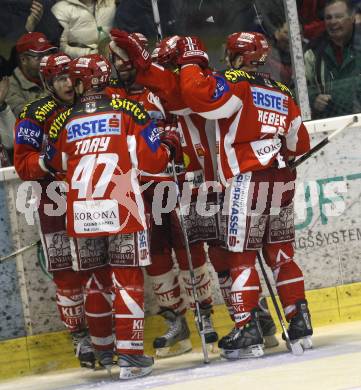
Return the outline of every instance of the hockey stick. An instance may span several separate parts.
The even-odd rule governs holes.
[[[176,188],[177,196],[177,200],[179,207],[179,218],[182,232],[184,239],[189,270],[192,287],[192,291],[195,303],[196,321],[200,336],[201,340],[202,348],[204,359],[204,364],[209,364],[210,362],[208,355],[208,352],[205,340],[204,327],[203,319],[201,313],[200,305],[197,291],[195,285],[195,278],[193,265],[191,255],[188,238],[187,232],[184,219],[181,208],[181,202],[179,184],[176,172],[174,159],[171,163],[172,164],[173,176]],[[156,26],[157,30],[157,38],[159,42],[163,37],[161,27],[159,11],[158,6],[158,0],[151,0],[154,22]]]
[[[295,161],[290,163],[289,166],[292,169],[294,169],[302,163],[308,159],[321,149],[330,142],[332,138],[333,138],[340,133],[353,124],[358,122],[358,118],[355,114],[350,122],[349,122],[344,126],[339,129],[336,130],[312,148],[298,159]]]
[[[35,242],[34,242],[31,244],[17,250],[5,256],[0,258],[0,263],[18,255],[39,244],[40,240]]]
[[[157,39],[159,42],[162,38],[163,37],[161,27],[159,11],[158,6],[158,0],[151,0],[152,5],[153,17],[157,30]]]
[[[302,355],[304,351],[302,346],[299,342],[292,343],[289,337],[287,329],[280,310],[277,301],[270,282],[265,270],[264,266],[260,252],[257,252],[257,256],[262,273],[268,289],[275,309],[281,326],[283,331],[288,349],[293,353],[291,354],[298,356]]]
[[[192,287],[192,291],[195,303],[195,307],[196,321],[200,336],[204,358],[204,363],[209,365],[210,361],[208,355],[207,344],[206,346],[205,338],[203,318],[201,313],[200,304],[197,291],[196,286],[194,271],[188,239],[187,230],[185,224],[184,217],[182,212],[181,205],[180,189],[178,180],[175,168],[175,163],[172,159],[172,164],[173,176],[176,188],[177,197],[177,201],[179,208],[179,217],[181,228],[183,234],[186,252],[186,254]]]

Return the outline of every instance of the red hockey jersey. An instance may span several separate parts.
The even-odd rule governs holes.
[[[187,106],[182,98],[179,83],[179,76],[173,72],[153,63],[147,72],[138,72],[136,79],[138,83],[146,86],[159,96],[166,111],[178,115],[178,128],[181,134],[184,162],[186,172],[185,179],[193,183],[194,188],[198,187],[205,181],[213,181],[217,180],[215,129],[214,127],[215,123],[193,113]]]
[[[123,88],[114,86],[106,88],[106,94],[112,97],[127,98],[139,102],[145,109],[152,120],[156,123],[158,128],[163,131],[168,126],[173,126],[174,122],[174,116],[166,113],[160,100],[155,94],[148,89],[142,86],[134,85],[129,91]],[[141,181],[144,182],[154,181],[156,182],[173,180],[173,172],[172,165],[170,162],[164,172],[155,174],[150,172],[144,171],[141,172]],[[177,176],[180,181],[184,180],[184,166],[181,164],[176,164],[175,169],[176,167]]]
[[[138,182],[139,169],[155,173],[163,171],[169,160],[169,148],[160,142],[158,129],[145,110],[138,102],[123,98],[111,98],[103,94],[97,94],[82,98],[74,107],[55,119],[49,130],[50,142],[46,151],[46,164],[57,170],[65,170],[69,187],[67,201],[67,226],[68,234],[75,237],[100,236],[139,231],[146,228],[144,205]]]
[[[310,149],[309,136],[305,127],[302,122],[300,112],[287,87],[282,84],[261,75],[233,69],[213,74],[203,71],[198,65],[188,65],[181,68],[180,83],[183,100],[190,108],[206,118],[216,120],[216,134],[218,146],[218,164],[221,181],[225,184],[227,180],[241,173],[268,168],[274,164],[277,158],[281,164],[282,154],[281,149],[283,145],[287,148],[285,155],[298,155],[303,154]],[[283,143],[281,136],[285,139]]]

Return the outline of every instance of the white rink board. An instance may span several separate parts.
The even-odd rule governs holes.
[[[296,213],[296,258],[305,273],[306,289],[315,289],[360,281],[361,277],[361,154],[361,125],[348,129],[341,133],[326,147],[299,167],[295,209]],[[330,133],[317,133],[312,135],[312,145],[314,145]]]

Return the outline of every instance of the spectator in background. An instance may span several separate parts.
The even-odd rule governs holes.
[[[304,38],[309,39],[315,39],[323,33],[325,29],[323,19],[323,11],[326,0],[297,0],[297,9],[300,23]],[[263,32],[270,36],[274,36],[277,29],[279,29],[286,21],[285,8],[284,10],[283,0],[254,0],[254,5],[256,12],[257,22],[260,26]]]
[[[241,28],[245,30],[253,27],[254,12],[253,5],[253,0],[225,0],[221,1],[217,0],[184,0],[178,2],[175,8],[177,12],[176,13],[177,34],[182,35],[202,35],[206,37],[213,34],[213,38],[221,35],[227,35]]]
[[[52,11],[55,16],[64,29],[60,39],[60,49],[73,58],[90,54],[98,53],[98,47],[99,41],[104,38],[104,34],[108,34],[113,25],[113,21],[116,9],[115,0],[60,0],[52,7]]]
[[[323,18],[323,12],[325,4],[325,0],[297,0],[297,4],[299,19],[303,29],[303,36],[308,40],[312,40],[317,38],[323,34],[325,30],[325,26]]]
[[[355,24],[360,25],[361,23],[361,1],[359,2],[355,5]]]
[[[283,4],[283,0],[273,0],[272,2],[268,0],[254,0],[254,7],[256,15],[256,30],[261,32],[266,35],[268,41],[271,47],[271,50],[268,56],[266,64],[259,68],[260,71],[270,73],[272,78],[280,81],[285,84],[290,88],[293,88],[294,84],[292,76],[293,71],[290,50],[288,27],[286,20],[285,12]]]
[[[51,12],[51,8],[56,2],[56,0],[1,0],[0,27],[0,33],[1,39],[5,41],[9,44],[14,44],[19,38],[21,36],[27,32],[33,32],[35,31],[44,33],[50,41],[57,46],[58,44],[62,29],[54,16]]]
[[[314,118],[323,118],[360,112],[361,84],[361,66],[360,37],[355,26],[355,17],[351,4],[348,0],[327,0],[324,11],[326,34],[319,39],[310,43],[310,47],[305,53],[305,60],[306,76],[309,86],[309,95]]]
[[[114,27],[130,32],[140,32],[148,38],[157,38],[157,30],[154,21],[151,0],[120,0],[117,8],[114,23]],[[172,35],[176,34],[175,30],[176,14],[180,2],[175,0],[158,0],[158,6],[162,30],[164,36]]]
[[[14,114],[18,116],[25,105],[31,101],[46,95],[39,77],[39,69],[41,58],[45,55],[57,49],[56,47],[49,42],[44,34],[36,32],[24,34],[17,42],[16,45],[16,50],[18,58],[18,64],[10,78],[9,90],[6,97],[6,102],[10,107]]]
[[[260,66],[259,69],[262,72],[270,73],[271,77],[278,80],[287,85],[291,90],[294,86],[292,63],[291,59],[289,38],[288,31],[288,26],[286,22],[284,22],[275,29],[272,36],[268,39],[271,47],[271,50],[269,54],[266,62],[264,66]]]
[[[267,37],[271,47],[271,51],[266,64],[262,70],[271,74],[272,78],[279,80],[291,88],[294,88],[293,74],[288,31],[288,27],[283,0],[254,0],[254,6],[256,14],[257,31],[264,33]],[[297,7],[302,37],[304,40],[313,39],[321,35],[324,30],[324,24],[322,17],[325,0],[297,0]]]

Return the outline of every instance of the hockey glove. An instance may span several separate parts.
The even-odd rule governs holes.
[[[166,129],[160,136],[161,143],[165,144],[169,149],[171,154],[171,158],[170,159],[175,161],[177,163],[182,163],[183,161],[183,157],[181,143],[179,134],[176,130],[172,129]]]
[[[138,70],[146,70],[150,67],[151,63],[151,58],[150,54],[144,46],[138,36],[134,34],[129,34],[125,31],[113,28],[110,32],[111,38],[114,43],[120,48],[124,49],[128,54],[134,66]]]
[[[192,36],[188,36],[182,38],[178,40],[177,44],[178,52],[178,57],[177,61],[178,65],[193,64],[197,64],[203,68],[207,68],[209,61],[207,53],[205,51],[205,47],[202,41],[198,37]]]

